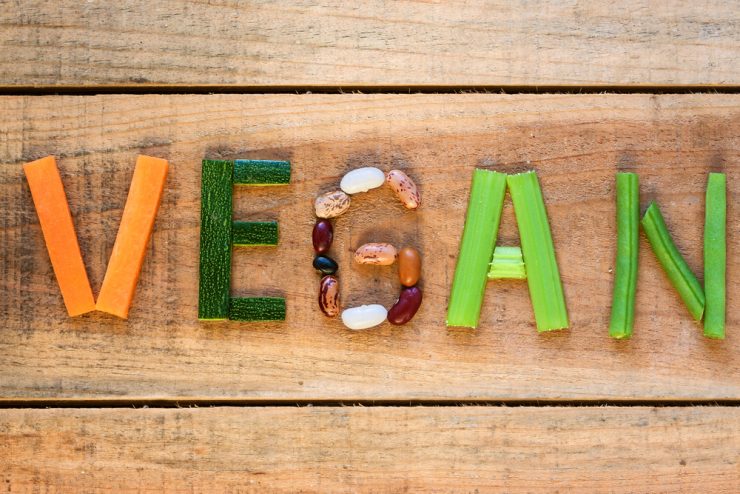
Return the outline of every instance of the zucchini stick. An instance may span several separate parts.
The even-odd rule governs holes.
[[[243,321],[247,322],[254,321],[281,321],[285,320],[286,312],[286,303],[284,298],[280,297],[253,297],[237,298],[235,297],[230,299],[229,319],[235,321]]]
[[[609,333],[611,337],[619,339],[631,337],[633,330],[636,288],[638,267],[639,231],[639,186],[638,175],[633,173],[617,173],[616,182],[617,226],[617,249],[614,280],[613,295]]]
[[[726,176],[721,173],[710,173],[706,192],[704,244],[704,272],[705,294],[704,335],[711,338],[723,339],[725,335],[726,289]]]
[[[543,198],[536,173],[528,172],[509,176],[507,180],[521,239],[521,247],[526,268],[527,277],[537,328],[540,332],[567,328],[569,324],[566,306],[549,224]]]
[[[233,221],[232,228],[232,242],[235,247],[254,246],[274,246],[278,244],[278,223],[275,221],[253,222],[239,221]]]
[[[695,320],[700,321],[704,312],[705,296],[701,286],[676,247],[666,226],[662,215],[656,203],[651,203],[645,213],[641,221],[641,225],[654,252],[672,284],[679,294]]]
[[[490,264],[490,269],[487,277],[492,280],[497,279],[526,279],[526,271],[520,247],[514,246],[496,246],[493,254],[493,258]]]
[[[474,172],[463,234],[449,301],[446,326],[477,327],[486,285],[488,268],[491,260],[496,240],[506,189],[506,175],[501,173],[477,168]]]

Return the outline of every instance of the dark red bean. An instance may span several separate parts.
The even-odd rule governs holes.
[[[417,286],[412,287],[403,288],[397,301],[388,312],[387,319],[391,324],[398,325],[403,325],[410,321],[414,316],[420,307],[422,300],[422,292]]]
[[[313,245],[315,252],[320,254],[328,251],[331,246],[333,239],[333,227],[331,222],[325,219],[317,221],[313,229],[312,236]]]

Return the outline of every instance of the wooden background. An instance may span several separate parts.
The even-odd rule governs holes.
[[[738,5],[732,2],[669,2],[655,10],[649,2],[442,3],[388,2],[127,2],[122,6],[64,1],[0,3],[0,312],[0,490],[11,492],[489,492],[737,492],[740,488],[739,275],[740,125]],[[537,169],[543,186],[571,319],[571,329],[555,334],[537,335],[525,282],[490,282],[479,330],[446,329],[444,319],[472,173],[476,165],[509,172]],[[615,247],[614,176],[619,169],[639,172],[643,207],[657,199],[688,265],[701,276],[704,189],[709,170],[728,173],[728,338],[721,343],[703,338],[642,238],[635,335],[631,341],[611,341],[607,332]],[[99,291],[137,156],[140,152],[169,159],[172,169],[128,322],[100,313],[67,318],[20,165],[48,154],[57,156],[94,292]],[[345,171],[367,165],[405,169],[421,187],[424,205],[418,212],[406,212],[385,188],[357,197],[349,214],[337,220],[335,245],[345,304],[393,303],[398,289],[394,268],[352,266],[351,251],[368,240],[414,245],[422,251],[424,304],[412,324],[353,333],[321,316],[315,305],[317,278],[311,267],[312,198],[336,185]],[[289,307],[286,323],[198,323],[196,311],[201,158],[290,159],[294,178],[290,187],[237,190],[234,215],[240,219],[278,219],[282,233],[278,248],[239,249],[234,256],[232,290],[237,295],[285,295]],[[499,243],[518,242],[513,213],[508,198]]]

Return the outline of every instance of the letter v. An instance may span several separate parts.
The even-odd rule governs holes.
[[[23,166],[32,195],[56,277],[69,315],[74,317],[96,309],[126,318],[131,304],[145,254],[146,248],[159,205],[168,167],[166,160],[144,156],[138,158],[118,233],[109,262],[97,304],[95,302],[80,251],[66,196],[54,157],[49,156]]]

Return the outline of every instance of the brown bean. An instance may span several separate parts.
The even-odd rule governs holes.
[[[368,243],[359,247],[355,252],[355,261],[360,264],[381,265],[390,265],[395,262],[397,255],[397,250],[393,245],[386,243]]]
[[[403,288],[397,301],[388,312],[387,319],[391,324],[398,325],[402,325],[407,323],[414,317],[420,306],[422,301],[422,292],[417,286],[412,287]]]
[[[320,285],[318,299],[320,310],[328,317],[334,317],[338,315],[340,311],[340,305],[339,284],[337,278],[329,275],[323,277],[320,282]]]
[[[399,267],[399,279],[401,284],[408,287],[414,286],[419,280],[421,272],[421,257],[418,251],[411,247],[403,247],[398,255]]]
[[[415,209],[419,207],[421,203],[421,198],[417,186],[409,176],[400,170],[391,170],[386,177],[386,181],[406,208],[411,209]]]
[[[350,196],[341,191],[331,191],[323,194],[317,197],[314,204],[316,216],[320,218],[333,218],[339,216],[348,210],[351,202]]]

